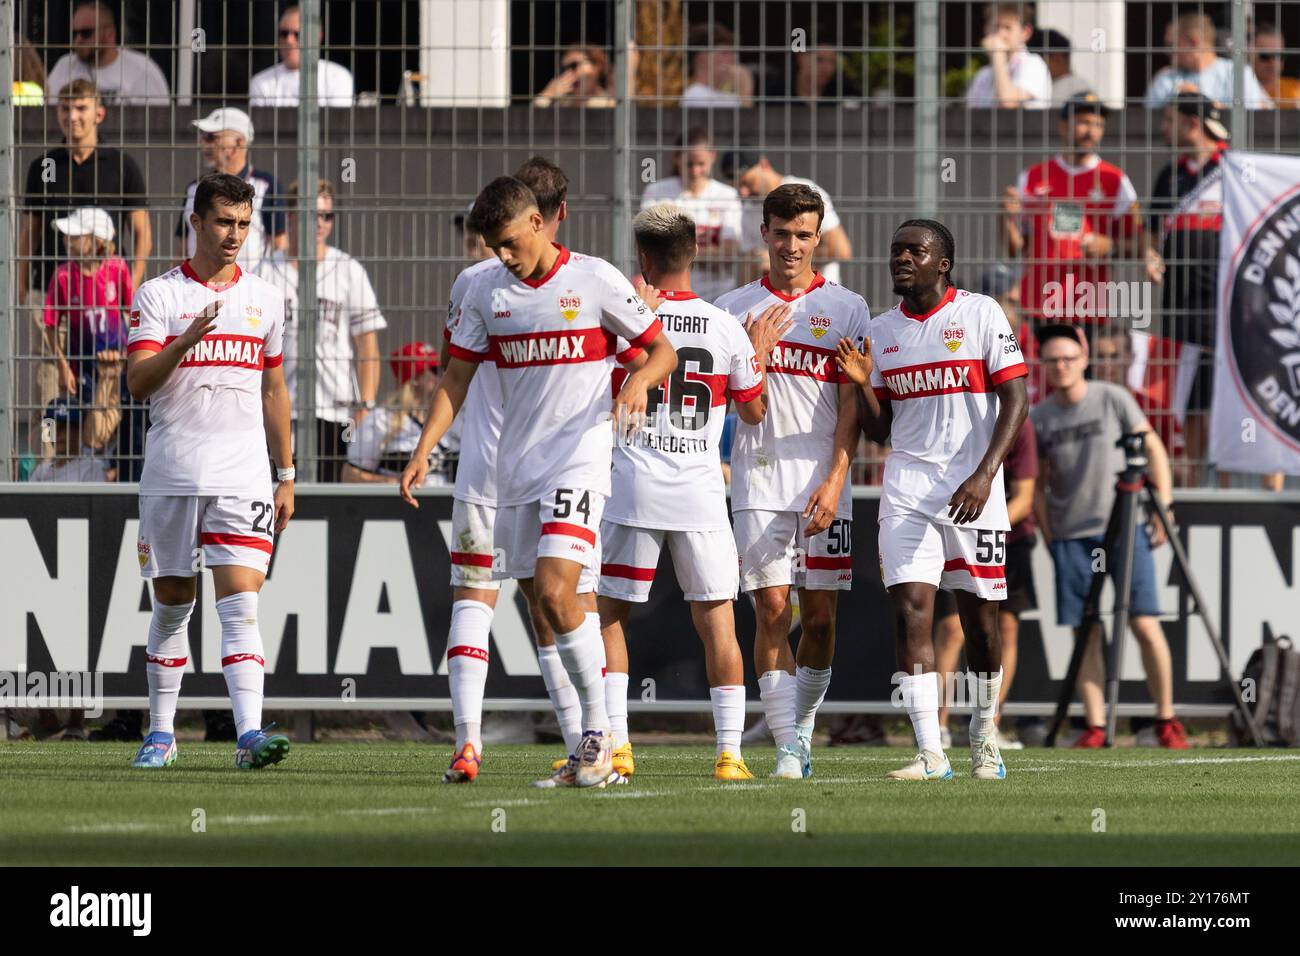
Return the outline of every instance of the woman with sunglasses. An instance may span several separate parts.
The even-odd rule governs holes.
[[[608,56],[600,48],[572,46],[566,49],[562,54],[559,73],[550,80],[534,101],[534,106],[544,109],[553,105],[568,106],[582,106],[594,108],[612,108],[615,104],[610,79]]]

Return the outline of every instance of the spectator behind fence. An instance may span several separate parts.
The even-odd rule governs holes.
[[[148,105],[158,107],[169,105],[171,95],[170,87],[159,65],[148,55],[118,45],[118,33],[115,15],[109,4],[92,0],[79,0],[72,9],[72,51],[60,57],[49,74],[48,88],[57,91],[73,80],[83,79],[93,84],[105,103],[112,105]]]
[[[792,54],[793,71],[783,70],[767,88],[771,97],[788,98],[811,105],[836,105],[859,100],[863,97],[862,85],[844,74],[839,53],[832,47],[823,46]]]
[[[1257,28],[1251,50],[1251,60],[1254,72],[1262,88],[1277,108],[1292,109],[1300,108],[1300,78],[1282,75],[1285,62],[1285,42],[1279,26],[1262,25]]]
[[[1175,48],[1172,54],[1172,69],[1158,71],[1145,96],[1145,106],[1150,109],[1162,108],[1184,87],[1193,86],[1212,101],[1233,102],[1233,68],[1231,59],[1216,56],[1216,31],[1212,20],[1204,14],[1188,13],[1178,17],[1175,33]],[[1251,69],[1244,72],[1244,101],[1247,109],[1269,108],[1273,105]]]
[[[253,75],[249,85],[249,107],[297,107],[299,103],[300,79],[301,26],[299,8],[295,5],[285,9],[280,18],[278,26],[278,48],[280,59],[276,64]],[[341,64],[321,58],[317,66],[317,100],[312,106],[346,108],[353,106],[354,92],[354,79],[350,70]],[[322,27],[316,41],[320,45],[324,35]]]
[[[751,281],[768,271],[767,247],[761,236],[762,202],[771,190],[783,184],[795,183],[810,186],[821,195],[825,209],[821,224],[821,241],[814,251],[814,267],[828,280],[840,283],[840,262],[852,258],[852,248],[846,231],[826,191],[810,180],[781,173],[775,170],[765,155],[747,151],[733,151],[722,155],[721,168],[724,179],[734,185],[743,201],[741,248],[749,257],[747,264],[753,273],[741,277],[742,282]]]
[[[364,267],[350,255],[328,243],[335,223],[334,186],[322,178],[317,184],[314,253],[317,263],[317,315],[305,316],[298,307],[298,239],[297,210],[298,183],[292,183],[287,191],[290,198],[288,249],[272,251],[264,260],[257,273],[283,291],[285,299],[284,361],[286,382],[295,419],[301,410],[297,405],[298,332],[301,321],[315,321],[315,393],[314,404],[319,458],[318,481],[339,482],[345,454],[345,434],[350,424],[356,428],[375,409],[381,371],[378,332],[388,327]]]
[[[967,106],[971,108],[1008,108],[1047,109],[1052,105],[1052,79],[1048,66],[1041,56],[1029,50],[1026,45],[1035,30],[1024,3],[988,3],[985,16],[985,34],[980,43],[991,61],[976,73],[966,93]]]
[[[347,461],[343,469],[343,481],[397,483],[420,439],[425,419],[440,380],[438,353],[434,346],[421,342],[409,342],[391,354],[390,363],[397,387],[380,407],[363,421],[348,448]],[[454,485],[456,456],[444,442],[439,442],[430,456],[430,468],[423,487]]]
[[[1054,392],[1030,411],[1038,442],[1040,470],[1036,495],[1036,517],[1054,562],[1057,624],[1073,628],[1079,640],[1098,553],[1105,559],[1105,572],[1113,578],[1119,564],[1114,550],[1125,543],[1106,543],[1105,532],[1116,497],[1115,483],[1126,457],[1117,444],[1121,434],[1143,432],[1149,477],[1162,504],[1172,508],[1172,482],[1166,450],[1126,388],[1084,378],[1088,362],[1088,341],[1076,326],[1056,326],[1042,330],[1041,359]],[[1146,525],[1135,528],[1132,573],[1130,629],[1137,638],[1151,698],[1156,706],[1157,734],[1161,747],[1186,749],[1185,733],[1173,710],[1172,667],[1168,643],[1158,618],[1160,612],[1152,548],[1165,544],[1164,531],[1152,515]],[[1093,627],[1077,682],[1088,726],[1074,747],[1097,748],[1104,745],[1105,700],[1103,695],[1100,627]]]
[[[133,289],[126,263],[115,255],[114,230],[111,218],[105,210],[93,207],[75,209],[68,217],[53,220],[52,227],[63,234],[68,260],[58,266],[47,291],[44,312],[44,331],[47,348],[55,355],[61,389],[71,396],[79,393],[82,379],[90,373],[91,362],[105,350],[120,351],[125,348],[126,332],[121,314],[130,307]],[[59,343],[66,340],[66,349]]]
[[[78,397],[60,396],[47,406],[44,413],[44,427],[53,431],[53,456],[37,465],[28,480],[35,482],[106,482],[115,480],[110,460],[101,455],[105,443],[116,427],[113,409],[90,410],[83,407]],[[105,362],[104,380],[115,387],[123,364],[120,358],[115,362]]]
[[[1045,322],[1078,322],[1088,327],[1090,335],[1123,304],[1109,302],[1104,285],[1111,277],[1109,261],[1119,252],[1130,252],[1141,244],[1141,223],[1137,213],[1137,193],[1128,176],[1118,167],[1101,159],[1097,152],[1104,137],[1108,110],[1094,93],[1079,94],[1062,108],[1056,125],[1062,152],[1021,172],[1016,184],[1005,189],[1002,221],[1007,253],[1025,262],[1020,294],[1022,311],[1032,330]],[[1032,402],[1042,391],[1041,371],[1034,371],[1028,384]]]
[[[692,26],[688,35],[688,54],[690,66],[690,81],[681,98],[681,105],[688,107],[721,108],[747,107],[753,104],[754,79],[748,68],[738,61],[733,32],[723,24],[711,23]]]
[[[1029,42],[1029,49],[1042,56],[1047,65],[1052,82],[1051,108],[1060,108],[1075,95],[1090,91],[1092,84],[1071,70],[1071,41],[1062,33],[1054,29],[1038,30]]]
[[[540,108],[546,108],[553,105],[596,108],[612,108],[615,104],[613,84],[607,55],[600,48],[572,46],[565,50],[561,58],[560,71],[546,85],[534,100],[533,105]]]
[[[45,89],[47,82],[46,73],[40,55],[29,41],[24,38],[18,41],[16,48],[15,71],[12,87],[13,106],[44,106]]]
[[[283,193],[279,183],[271,173],[252,167],[249,149],[254,138],[254,129],[250,117],[241,110],[227,107],[216,109],[206,117],[191,122],[199,132],[198,136],[204,159],[211,171],[236,175],[254,188],[253,215],[247,236],[238,253],[237,262],[244,270],[255,271],[265,255],[273,249],[284,249],[287,243]],[[196,238],[190,219],[194,211],[194,195],[199,181],[196,177],[188,186],[184,209],[175,233],[178,243],[176,258],[180,262],[194,255]]]
[[[673,155],[674,175],[650,184],[642,195],[640,208],[644,209],[661,202],[669,202],[686,212],[696,223],[698,252],[693,273],[694,289],[700,297],[710,302],[737,286],[735,264],[742,236],[743,212],[739,195],[734,188],[711,177],[716,155],[708,130],[696,126],[679,139],[677,151]]]

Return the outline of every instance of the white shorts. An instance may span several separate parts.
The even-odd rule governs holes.
[[[882,580],[887,589],[903,582],[922,582],[949,590],[966,590],[986,600],[1005,600],[1007,592],[1005,573],[1006,541],[1008,531],[981,529],[935,522],[924,514],[913,512],[879,518],[879,549]]]
[[[269,492],[266,498],[227,496],[139,496],[140,519],[137,550],[143,578],[195,577],[206,567],[234,565],[252,568],[264,574],[268,571],[273,549],[274,503]]]
[[[583,566],[577,594],[596,591],[601,561],[599,531],[605,500],[604,494],[581,489],[557,489],[547,494],[541,501],[497,508],[494,536],[495,557],[492,573],[494,580],[534,578],[537,559],[542,557],[567,559]]]
[[[687,601],[734,600],[739,582],[737,550],[731,530],[694,531],[656,530],[617,524],[607,520],[602,523],[601,538],[603,556],[598,595],[639,603],[647,602],[665,537],[668,544],[677,580]]]
[[[760,588],[790,585],[811,590],[850,590],[852,585],[852,523],[850,519],[835,518],[827,531],[808,539],[801,533],[808,521],[798,512],[781,512],[761,510],[740,510],[733,515],[742,590],[749,592]]]
[[[488,590],[499,590],[501,584],[492,577],[494,562],[494,532],[497,516],[497,507],[453,499],[451,565],[450,582],[452,586]]]

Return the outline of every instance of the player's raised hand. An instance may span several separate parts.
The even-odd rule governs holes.
[[[870,337],[864,337],[864,343],[860,351],[849,338],[841,338],[837,344],[836,361],[840,369],[849,380],[860,387],[866,387],[874,367],[870,352],[871,342]]]
[[[652,312],[656,312],[664,300],[659,290],[655,287],[646,282],[643,278],[638,278],[637,283],[633,286],[638,295],[645,304]]]
[[[815,490],[803,512],[803,517],[810,519],[804,530],[805,537],[812,537],[827,530],[835,518],[842,485],[842,483],[827,479]]]
[[[981,515],[991,491],[992,478],[977,472],[962,483],[951,497],[949,503],[949,516],[956,525],[972,522]]]
[[[629,443],[645,422],[648,399],[648,390],[640,383],[640,376],[635,374],[628,377],[614,402],[612,417],[615,439]]]
[[[186,352],[195,345],[209,332],[216,328],[216,319],[223,305],[223,300],[215,300],[205,306],[187,328],[176,338],[181,343]]]
[[[771,306],[765,310],[755,319],[751,313],[747,313],[744,326],[756,354],[764,363],[771,351],[793,324],[792,310],[788,304],[781,303]]]
[[[284,531],[294,513],[294,481],[278,482],[274,495],[275,533],[278,535]]]
[[[413,507],[419,508],[419,504],[413,495],[412,489],[422,486],[428,474],[429,466],[427,458],[418,456],[412,458],[402,473],[399,484],[399,490],[402,498]]]

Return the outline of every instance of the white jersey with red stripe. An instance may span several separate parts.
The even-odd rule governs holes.
[[[140,488],[140,495],[229,495],[256,497],[269,494],[270,478],[261,393],[263,370],[283,363],[284,296],[274,285],[237,267],[231,284],[217,289],[199,280],[187,262],[141,285],[130,312],[128,351],[159,351],[179,336],[211,302],[223,302],[213,330],[195,345],[149,400],[150,417]]]
[[[615,363],[616,340],[620,335],[635,347],[643,347],[660,333],[661,325],[620,272],[604,260],[571,252],[557,244],[558,256],[546,275],[536,280],[518,279],[499,263],[476,277],[464,298],[449,350],[452,356],[473,362],[494,361],[499,374],[503,393],[502,424],[499,448],[507,450],[505,459],[498,456],[497,504],[504,507],[538,501],[558,488],[580,488],[609,496],[612,443],[610,376]]]
[[[772,351],[767,367],[768,412],[758,425],[738,424],[732,452],[732,510],[802,511],[831,468],[839,409],[839,387],[842,377],[835,359],[836,343],[845,336],[860,347],[870,322],[867,302],[857,294],[818,275],[806,291],[790,297],[773,289],[766,276],[719,298],[716,304],[742,322],[748,313],[756,319],[766,308],[784,303],[790,306],[794,323]],[[837,517],[852,518],[850,483],[846,480],[837,505]]]
[[[938,523],[951,524],[947,504],[958,487],[973,474],[990,446],[999,406],[994,388],[1003,382],[1028,374],[1019,345],[999,304],[990,297],[949,287],[937,307],[923,315],[911,315],[901,303],[871,321],[873,368],[870,382],[877,397],[892,405],[891,450],[885,463],[879,517],[918,511]],[[1000,466],[981,516],[961,527],[1009,531],[1002,471]]]
[[[690,292],[665,291],[660,293],[665,300],[656,313],[666,335],[678,352],[678,368],[662,386],[650,391],[646,423],[630,443],[619,441],[614,444],[612,494],[603,514],[607,522],[657,530],[705,531],[730,529],[719,449],[729,397],[743,403],[757,397],[763,388],[760,367],[745,329],[729,314]],[[621,368],[614,373],[616,392],[626,374]],[[618,355],[621,362],[633,358],[636,350]]]
[[[497,493],[496,473],[497,453],[501,434],[503,397],[496,367],[491,361],[483,361],[472,380],[460,416],[460,449],[453,495],[458,500],[481,505],[495,505]],[[458,323],[462,302],[474,279],[500,264],[494,257],[475,263],[460,272],[454,282],[451,290],[444,336],[450,342]]]
[[[696,240],[702,257],[693,265],[692,282],[696,291],[702,298],[712,301],[735,285],[735,263],[706,256],[710,251],[716,252],[724,242],[741,244],[744,222],[742,202],[736,189],[711,178],[699,193],[689,193],[680,177],[672,176],[649,184],[641,198],[640,206],[643,210],[660,203],[669,203],[689,215],[696,224]]]

